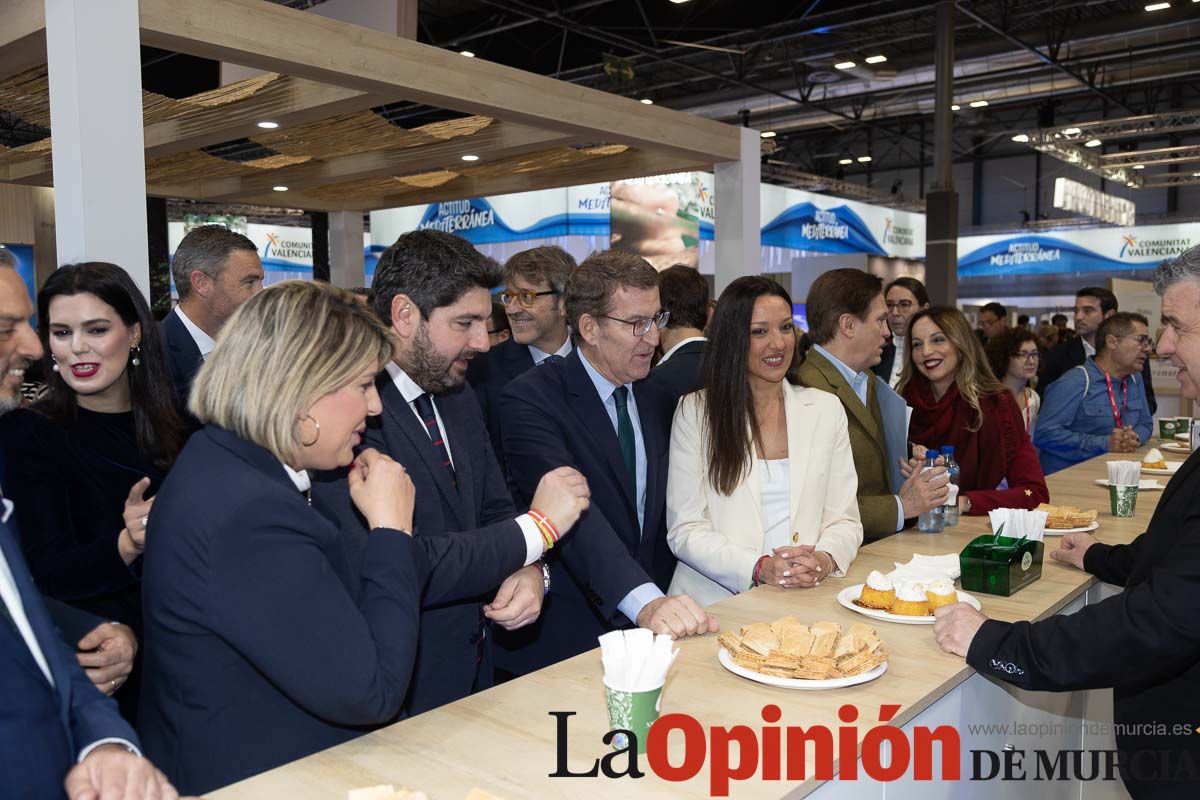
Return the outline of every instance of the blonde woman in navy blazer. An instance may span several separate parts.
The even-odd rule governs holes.
[[[232,317],[198,375],[190,399],[190,411],[207,426],[193,435],[163,484],[150,515],[144,579],[145,670],[140,727],[147,752],[186,794],[200,794],[347,740],[395,718],[406,693],[414,662],[418,631],[419,585],[412,540],[413,486],[401,466],[372,449],[354,456],[367,416],[381,412],[374,376],[392,354],[392,340],[370,311],[348,293],[318,282],[290,281],[274,285],[247,302]],[[309,506],[307,471],[350,466],[349,493],[371,528],[361,570],[349,567],[338,529]]]

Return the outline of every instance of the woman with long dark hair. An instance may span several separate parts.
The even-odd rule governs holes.
[[[174,404],[164,349],[146,301],[128,274],[113,263],[91,262],[61,267],[48,278],[38,295],[39,334],[45,350],[44,373],[48,378],[48,392],[33,408],[5,415],[6,483],[29,566],[43,592],[109,620],[128,625],[141,637],[142,618],[138,561],[144,547],[146,522],[154,493],[182,445],[183,428]],[[132,688],[117,695],[127,713],[136,699]]]
[[[855,558],[863,535],[856,496],[857,480],[844,411],[837,397],[799,385],[796,373],[799,366],[791,300],[782,286],[762,276],[736,279],[720,296],[709,329],[709,341],[701,366],[702,389],[681,399],[673,422],[667,496],[668,543],[679,560],[669,593],[688,593],[704,606],[765,582],[784,588],[808,588],[831,576],[842,576]]]
[[[958,502],[960,513],[979,515],[1000,507],[1032,509],[1050,499],[1044,475],[1013,395],[992,372],[983,349],[962,313],[954,308],[936,306],[918,311],[909,321],[905,361],[898,390],[913,409],[908,435],[919,458],[925,447],[953,446],[960,473]]]

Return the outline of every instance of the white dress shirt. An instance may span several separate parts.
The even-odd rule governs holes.
[[[390,360],[384,367],[423,429],[426,425],[414,403],[417,398],[426,393],[403,369]],[[526,513],[515,518],[526,541],[526,565],[532,564],[538,561],[545,551],[545,545],[539,530],[531,517]],[[453,456],[445,425],[441,417],[435,395],[429,395],[446,452],[453,468]],[[559,531],[564,536],[567,531]]]
[[[215,347],[215,340],[197,326],[186,314],[180,305],[176,305],[175,311],[193,339],[198,349],[202,359],[206,359]]]
[[[790,528],[791,516],[790,481],[790,466],[788,458],[771,460],[757,459],[761,480],[760,484],[761,510],[763,533],[762,555],[772,555],[775,548],[793,545]]]
[[[539,365],[546,359],[552,355],[565,358],[572,352],[573,346],[569,332],[564,342],[554,353],[547,353],[543,351],[531,344],[527,346],[535,365]]]
[[[905,337],[896,335],[893,335],[893,343],[895,347],[895,351],[892,363],[891,375],[889,376],[888,383],[891,388],[895,389],[899,382],[905,356]]]

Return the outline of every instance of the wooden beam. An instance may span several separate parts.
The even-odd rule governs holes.
[[[702,163],[737,160],[740,156],[738,128],[485,61],[465,58],[452,52],[258,0],[140,0],[142,42],[146,45],[251,66],[388,96],[399,95],[410,101],[631,145]]]
[[[479,156],[479,165],[506,158],[523,155],[557,146],[575,144],[578,137],[536,129],[516,123],[498,122],[472,135],[416,147],[351,154],[280,169],[266,171],[261,175],[242,176],[201,182],[195,190],[198,196],[214,201],[235,200],[247,194],[257,194],[269,190],[276,185],[285,185],[292,189],[302,189],[385,175],[405,175],[444,168],[453,169],[462,166],[461,156],[468,153]]]
[[[46,63],[45,20],[44,0],[3,0],[0,4],[0,80],[4,80],[21,72]]]

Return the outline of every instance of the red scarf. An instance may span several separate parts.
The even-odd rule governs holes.
[[[955,449],[955,459],[960,467],[960,491],[993,490],[1006,478],[1008,465],[1016,451],[1014,420],[1020,424],[1020,413],[1010,392],[981,396],[983,423],[977,432],[970,430],[976,420],[976,412],[961,395],[956,383],[952,383],[940,400],[935,400],[930,382],[922,375],[914,375],[902,394],[913,410],[909,432],[909,442],[935,448],[951,444]]]

